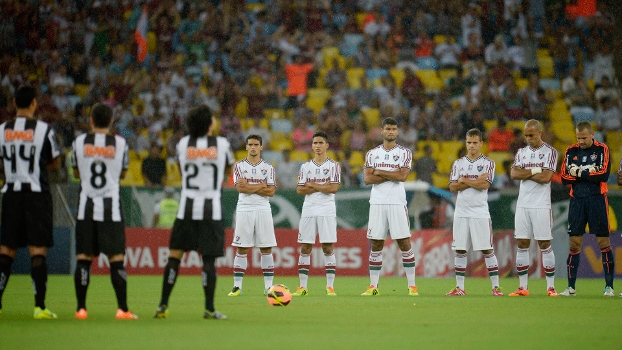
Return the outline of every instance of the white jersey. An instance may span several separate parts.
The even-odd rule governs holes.
[[[454,217],[483,218],[490,218],[488,203],[488,190],[478,190],[470,187],[458,192],[454,214]],[[495,164],[493,160],[481,154],[476,160],[472,161],[466,156],[458,159],[453,163],[452,170],[450,176],[450,182],[457,182],[460,176],[471,180],[476,180],[481,175],[485,173],[489,175],[487,181],[492,183],[495,171]]]
[[[72,147],[72,167],[78,169],[80,174],[80,191],[77,218],[79,220],[91,219],[95,221],[111,221],[118,222],[122,221],[122,216],[120,200],[120,187],[119,182],[122,171],[129,168],[128,147],[125,139],[120,136],[114,136],[102,133],[90,134],[79,135],[74,141]]]
[[[398,145],[389,150],[385,149],[383,145],[380,145],[367,152],[366,157],[365,168],[374,168],[379,170],[392,171],[398,171],[402,168],[411,168],[412,164],[412,151],[402,146]],[[404,183],[401,181],[387,181],[382,183],[373,185],[370,197],[370,204],[396,204],[407,205]]]
[[[558,154],[557,150],[544,142],[539,148],[534,150],[529,145],[518,150],[517,154],[515,155],[513,167],[518,167],[528,169],[539,167],[545,170],[549,170],[555,173],[557,164]],[[551,187],[550,182],[545,184],[541,184],[528,179],[526,180],[521,180],[520,185],[519,194],[516,206],[526,208],[551,208]]]
[[[237,184],[240,178],[245,178],[248,184],[252,184],[265,183],[269,186],[276,186],[275,173],[274,167],[270,163],[266,162],[262,159],[258,163],[253,165],[246,158],[234,164],[234,183]],[[269,197],[256,194],[251,194],[239,193],[236,211],[271,211]]]
[[[298,186],[304,186],[306,182],[312,182],[320,184],[327,184],[325,183],[338,184],[341,182],[341,175],[340,164],[332,159],[328,158],[321,164],[317,164],[313,159],[301,165],[300,171],[298,177]],[[329,193],[316,192],[311,194],[305,195],[301,216],[303,217],[326,216],[336,216],[335,194]]]
[[[211,216],[211,220],[222,220],[221,200],[222,186],[225,176],[225,168],[233,163],[234,159],[229,142],[224,137],[206,136],[196,138],[188,136],[184,136],[177,145],[177,158],[182,174],[182,189],[177,218],[182,219],[202,220],[207,219]],[[211,214],[207,209],[211,205]],[[187,214],[192,216],[186,218]]]
[[[48,192],[49,188],[47,166],[53,159],[58,157],[60,152],[56,142],[53,129],[45,122],[21,117],[17,117],[0,125],[0,156],[4,164],[5,182],[1,192]]]

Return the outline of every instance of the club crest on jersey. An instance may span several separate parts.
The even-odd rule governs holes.
[[[20,131],[21,130],[15,130],[7,129],[6,128],[4,138],[5,136],[5,141],[9,142],[12,141],[19,141],[32,142],[34,138],[34,132],[32,129]]]
[[[96,157],[98,156],[108,158],[114,158],[115,154],[115,147],[113,146],[99,147],[101,146],[95,146],[91,144],[88,144],[84,146],[84,156],[87,157]]]
[[[481,172],[483,169],[484,168],[483,165],[478,165],[477,168],[477,170]]]
[[[265,169],[261,169],[261,171],[262,175],[266,175],[267,174],[267,170]]]
[[[594,161],[597,159],[597,155],[596,154],[592,154],[591,156],[590,154],[590,158],[593,162]]]
[[[543,159],[544,158],[544,154],[540,153],[539,155],[539,159]]]
[[[323,170],[323,174],[325,175],[328,174],[329,170],[328,168],[324,168]]]
[[[393,157],[394,161],[398,161],[399,159],[399,155],[395,154]]]
[[[189,159],[203,158],[210,159],[216,159],[218,155],[218,153],[216,147],[203,148],[189,147],[188,148],[186,153],[186,157]]]

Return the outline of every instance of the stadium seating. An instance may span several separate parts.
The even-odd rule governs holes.
[[[417,59],[416,60],[416,64],[420,70],[437,70],[439,67],[437,60],[433,57],[421,57]]]
[[[426,89],[426,93],[436,92],[443,88],[444,84],[442,80],[438,77],[437,71],[433,70],[418,70],[414,73],[420,78]]]
[[[444,82],[445,86],[449,80],[450,79],[453,77],[457,76],[458,72],[456,69],[439,69],[438,74],[439,74],[439,78]]]
[[[622,131],[610,131],[608,132],[607,133],[607,144],[611,152],[618,152],[622,151]],[[620,158],[619,158],[611,158],[616,162],[620,160]]]
[[[362,111],[362,115],[364,119],[365,124],[368,130],[380,126],[380,120],[381,116],[379,110],[374,108],[368,108],[363,110]]]
[[[350,153],[349,163],[351,167],[354,172],[358,172],[362,170],[364,168],[365,162],[365,155],[363,152],[359,151],[352,151],[351,155]]]
[[[301,163],[306,162],[310,159],[310,155],[309,152],[305,151],[297,150],[293,150],[291,153],[290,159],[293,161]]]
[[[234,152],[235,161],[239,161],[243,159],[247,156],[248,152],[245,150],[238,150]],[[263,156],[263,151],[262,153],[262,158]]]
[[[167,162],[167,172],[166,185],[170,186],[174,186],[178,187],[182,185],[182,180],[180,170],[177,162],[171,161],[172,162]]]
[[[395,68],[393,68],[389,70],[390,77],[391,76],[392,77],[394,81],[396,86],[401,89],[403,82],[405,78],[405,74],[404,70]]]
[[[322,109],[325,105],[327,100],[323,98],[315,97],[308,97],[306,101],[306,103],[307,107],[311,109],[317,115]]]
[[[261,154],[262,159],[263,159],[267,162],[272,164],[276,166],[276,164],[283,161],[283,156],[282,152],[278,151],[268,150],[264,150]]]
[[[292,132],[294,128],[292,121],[288,119],[283,118],[281,119],[272,119],[270,122],[270,129],[274,132],[284,132],[282,133],[288,134]]]
[[[552,57],[548,56],[541,56],[543,57],[538,57],[538,63],[540,70],[540,78],[544,79],[553,78],[554,78],[554,63]]]
[[[366,73],[364,69],[362,68],[349,68],[346,72],[348,87],[352,89],[359,89],[361,86],[361,80],[360,82],[361,77],[365,75]]]
[[[512,156],[507,152],[488,152],[487,156],[492,159],[495,163],[495,173],[496,175],[500,175],[504,173],[504,169],[502,165],[504,161],[508,160],[512,160]]]

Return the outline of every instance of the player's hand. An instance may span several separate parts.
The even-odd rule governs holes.
[[[488,180],[489,176],[489,174],[488,173],[484,173],[480,175],[479,178],[480,179]]]
[[[571,176],[577,177],[580,172],[579,173],[580,167],[575,164],[573,164],[569,167],[568,172]]]
[[[589,173],[593,173],[598,171],[598,168],[594,165],[590,165],[586,170],[590,171],[589,172]]]
[[[532,176],[537,174],[542,173],[542,168],[540,167],[535,167],[537,168],[532,168],[531,171]]]

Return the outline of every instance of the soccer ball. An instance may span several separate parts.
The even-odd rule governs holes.
[[[269,304],[273,306],[285,306],[289,304],[292,298],[291,292],[289,291],[288,287],[282,284],[278,284],[269,288],[266,295]]]

